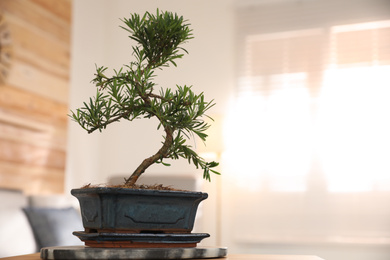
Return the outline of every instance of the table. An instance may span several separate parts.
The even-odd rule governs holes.
[[[251,254],[227,254],[229,255],[225,258],[220,258],[218,259],[229,260],[324,260],[316,256],[293,255],[261,255],[255,254],[257,255]],[[40,260],[40,253],[35,253],[37,254],[33,254],[17,256],[4,258],[0,258],[0,259],[5,260]],[[192,259],[195,260],[197,259]]]

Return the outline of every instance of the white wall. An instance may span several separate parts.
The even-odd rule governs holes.
[[[102,18],[105,14],[105,4],[101,1],[84,1],[74,1],[73,10],[72,42],[71,57],[71,84],[69,105],[72,110],[81,105],[89,96],[94,94],[95,90],[90,83],[94,72],[94,64],[104,62],[105,46],[105,37],[104,33],[105,22]],[[97,135],[89,135],[75,123],[71,122],[68,126],[68,146],[66,172],[66,183],[65,192],[69,192],[70,188],[79,187],[85,184],[98,181],[99,170],[100,166],[98,162],[101,141]],[[91,6],[94,6],[93,11]]]

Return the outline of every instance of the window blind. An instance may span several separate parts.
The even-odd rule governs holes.
[[[237,79],[236,96],[226,119],[226,150],[223,155],[224,193],[226,212],[230,220],[226,225],[225,233],[233,237],[230,242],[243,250],[264,251],[268,245],[273,245],[272,250],[284,250],[286,243],[290,248],[300,248],[304,253],[311,248],[317,255],[319,248],[324,248],[323,256],[343,258],[347,251],[352,255],[359,247],[359,257],[368,248],[378,251],[378,245],[388,246],[390,234],[388,223],[390,212],[388,205],[390,194],[390,103],[389,38],[390,2],[382,0],[291,0],[255,1],[251,0],[249,5],[241,4],[237,11]]]
[[[390,97],[389,87],[390,83],[385,76],[389,74],[390,50],[390,12],[385,14],[386,7],[390,11],[390,6],[381,2],[381,7],[366,9],[370,1],[361,1],[346,15],[344,11],[353,1],[302,1],[299,5],[294,1],[278,1],[274,4],[266,3],[262,5],[239,8],[237,13],[238,29],[238,65],[237,101],[233,118],[245,113],[247,117],[241,117],[239,124],[250,129],[251,140],[233,144],[230,149],[260,155],[252,166],[246,164],[259,183],[257,187],[266,187],[260,182],[265,182],[268,189],[281,190],[306,190],[311,185],[308,176],[317,176],[318,180],[327,180],[324,184],[328,189],[336,191],[363,191],[375,189],[379,187],[390,189],[385,176],[390,174],[390,166],[383,154],[390,156],[386,145],[390,146],[389,127],[390,109],[386,104]],[[347,187],[354,176],[362,176],[355,186]],[[378,165],[376,174],[367,169],[372,164]],[[231,138],[237,138],[238,133],[231,129]],[[313,165],[319,165],[323,167],[313,169]],[[376,131],[377,127],[388,131]],[[356,153],[360,146],[360,154]],[[252,149],[256,145],[256,152]]]

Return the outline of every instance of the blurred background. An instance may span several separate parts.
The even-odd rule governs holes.
[[[155,12],[157,8],[178,13],[190,22],[195,38],[183,46],[190,52],[174,67],[159,71],[156,80],[159,86],[192,85],[195,92],[203,92],[209,100],[214,99],[217,104],[209,114],[214,120],[206,147],[201,142],[193,144],[205,158],[219,161],[221,176],[212,176],[212,183],[202,181],[200,172],[184,160],[174,162],[171,167],[152,166],[149,170],[148,182],[183,181],[177,186],[189,184],[209,193],[209,198],[203,203],[194,232],[208,232],[212,236],[201,244],[208,246],[227,246],[230,253],[281,254],[313,254],[328,260],[388,260],[390,256],[390,0],[176,0],[82,0],[0,0],[0,54],[0,188],[19,189],[29,195],[69,194],[70,189],[90,183],[113,183],[128,176],[141,161],[159,148],[162,133],[157,130],[157,121],[145,120],[110,125],[104,132],[89,135],[67,118],[68,110],[77,108],[96,92],[91,83],[96,65],[117,69],[132,60],[131,41],[120,27],[122,19],[133,13]]]

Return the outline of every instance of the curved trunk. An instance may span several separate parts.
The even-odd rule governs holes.
[[[157,153],[150,157],[145,159],[137,168],[129,178],[125,180],[125,186],[127,186],[131,187],[135,184],[138,179],[145,171],[149,166],[153,164],[160,159],[165,158],[166,158],[169,149],[173,142],[173,131],[170,127],[165,127],[166,137],[162,147],[161,147]]]

